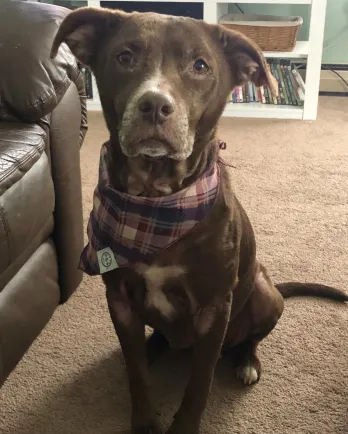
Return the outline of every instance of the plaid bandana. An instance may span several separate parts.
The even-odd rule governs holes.
[[[140,261],[159,250],[167,248],[186,234],[207,217],[214,205],[219,189],[219,168],[217,164],[208,169],[196,183],[182,190],[171,195],[155,198],[135,196],[120,192],[111,187],[108,174],[107,165],[108,148],[103,144],[100,158],[99,181],[94,193],[93,207],[88,224],[87,233],[89,241],[82,253],[79,267],[85,272],[90,275],[102,274],[123,265]]]

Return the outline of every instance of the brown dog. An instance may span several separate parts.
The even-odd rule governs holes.
[[[275,94],[276,86],[261,52],[252,42],[240,34],[193,19],[86,8],[71,13],[61,25],[52,48],[53,58],[62,42],[66,42],[79,61],[90,66],[96,78],[110,138],[106,146],[106,169],[109,185],[119,192],[147,198],[160,198],[185,191],[200,180],[212,166],[218,171],[218,187],[213,207],[200,223],[162,250],[103,274],[110,312],[126,361],[132,405],[132,431],[139,434],[159,433],[160,429],[150,397],[145,335],[145,324],[149,325],[159,332],[159,340],[150,340],[149,349],[159,350],[155,343],[168,342],[174,347],[193,348],[193,369],[183,400],[168,433],[173,434],[199,434],[201,416],[205,407],[216,363],[223,349],[233,348],[232,357],[237,376],[247,385],[258,381],[261,367],[256,352],[257,344],[272,331],[283,311],[283,297],[294,295],[317,295],[347,301],[348,296],[338,290],[323,285],[290,283],[274,286],[263,266],[257,262],[254,234],[247,216],[231,189],[226,168],[219,160],[216,135],[217,124],[231,89],[249,80],[259,85],[268,85]],[[114,261],[107,251],[100,262],[107,268]]]

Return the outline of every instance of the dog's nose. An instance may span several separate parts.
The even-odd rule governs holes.
[[[175,105],[173,99],[167,94],[160,92],[152,91],[148,91],[143,94],[139,100],[138,104],[138,108],[141,113],[145,119],[154,123],[162,123],[173,113],[175,109]]]

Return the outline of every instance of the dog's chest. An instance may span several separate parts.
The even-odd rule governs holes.
[[[140,266],[137,271],[141,274],[145,282],[146,289],[143,304],[141,307],[143,319],[146,324],[161,332],[166,338],[172,347],[178,349],[183,349],[191,347],[197,338],[208,333],[213,324],[217,313],[214,299],[215,293],[212,281],[207,279],[205,283],[200,282],[199,287],[192,286],[192,280],[188,277],[192,270],[176,265],[157,265],[153,264],[149,266]],[[205,292],[209,293],[211,298],[203,306],[200,302],[198,295]]]
[[[162,312],[159,310],[148,310],[145,315],[144,320],[145,324],[160,332],[165,337],[168,342],[170,347],[174,349],[184,349],[191,348],[194,344],[197,336],[197,332],[195,329],[193,317],[184,317],[181,315],[173,312],[173,316],[170,318],[166,317],[166,312]]]
[[[149,320],[145,323],[155,330],[160,331],[163,336],[165,337],[169,344],[172,349],[179,349],[177,350],[187,349],[193,347],[196,337],[196,333],[193,324],[188,323],[180,320],[174,320],[173,322],[169,322],[164,318],[161,319],[157,316],[155,320],[152,314]]]

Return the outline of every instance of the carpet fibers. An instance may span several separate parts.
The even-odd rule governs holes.
[[[259,259],[265,264],[276,282],[288,280],[318,281],[348,290],[348,99],[327,97],[320,100],[319,118],[317,122],[225,119],[221,121],[220,137],[229,143],[223,155],[237,167],[231,171],[236,192],[249,215],[256,233]],[[260,346],[259,353],[264,367],[261,381],[253,387],[243,387],[235,379],[227,362],[223,360],[219,362],[208,406],[203,419],[202,434],[348,434],[348,306],[330,301],[307,298],[287,299],[284,313],[275,330]],[[108,315],[102,283],[99,278],[85,277],[79,289],[67,304],[59,307],[52,319],[0,391],[0,434],[129,434],[130,405],[123,359]],[[189,372],[189,357],[170,351],[152,369],[156,404],[164,426],[168,425],[179,403]],[[102,115],[91,112],[89,133],[81,152],[85,223],[88,217],[97,176],[98,156],[101,143],[107,136]]]

